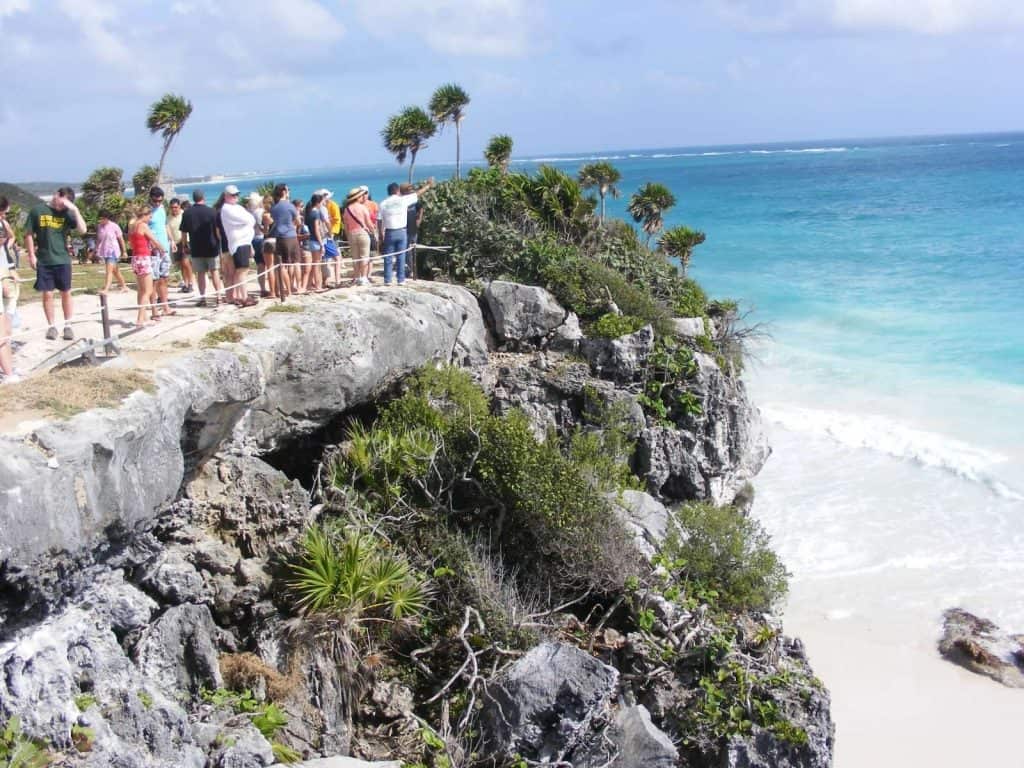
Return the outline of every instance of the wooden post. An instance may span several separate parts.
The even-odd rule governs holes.
[[[105,342],[104,345],[105,354],[109,356],[117,353],[117,348],[112,342],[108,341],[111,337],[111,333],[110,320],[108,306],[108,298],[106,292],[100,292],[101,315],[103,338]]]

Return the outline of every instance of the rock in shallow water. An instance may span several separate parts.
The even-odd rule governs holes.
[[[975,673],[987,676],[1009,687],[1024,688],[1024,636],[1007,634],[992,622],[974,615],[960,608],[952,608],[944,613],[944,632],[938,644],[939,652],[949,660]]]

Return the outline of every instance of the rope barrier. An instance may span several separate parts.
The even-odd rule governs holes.
[[[329,265],[330,261],[320,261],[278,263],[263,272],[259,272],[231,285],[209,291],[216,297],[267,275],[276,270],[292,266]],[[154,304],[108,307],[108,311],[137,311],[141,309],[152,309],[167,306],[175,306],[195,299],[195,292],[185,296]],[[372,256],[362,259],[344,259],[353,264],[368,261],[382,260],[388,256],[397,256],[416,249],[439,251],[451,250],[451,246],[431,246],[416,244],[400,251]],[[0,338],[0,346],[21,337],[37,333],[39,329],[29,328]],[[102,315],[102,309],[93,311],[77,312],[73,322],[80,323],[85,318]],[[8,275],[0,279],[18,282],[35,282],[30,278],[19,278]],[[338,248],[347,249],[351,246],[345,245]],[[103,343],[109,343],[109,338]]]

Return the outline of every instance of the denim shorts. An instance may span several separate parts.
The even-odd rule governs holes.
[[[119,260],[119,255],[114,255],[110,256],[104,256],[103,261],[107,264],[114,265],[118,264]]]

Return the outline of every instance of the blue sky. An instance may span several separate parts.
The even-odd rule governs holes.
[[[192,99],[195,113],[168,158],[168,173],[180,175],[335,166],[388,161],[378,134],[388,115],[409,104],[424,104],[436,85],[456,81],[473,97],[464,126],[464,157],[478,158],[490,134],[511,133],[519,157],[572,151],[1023,129],[1024,115],[1020,73],[1024,71],[1024,4],[1017,0],[648,0],[617,4],[580,0],[12,0],[0,0],[0,56],[6,76],[0,101],[1,173],[6,180],[80,179],[97,165],[121,165],[129,176],[139,165],[159,159],[159,141],[143,127],[147,105],[168,90]],[[443,135],[421,155],[421,163],[454,159],[454,136]]]

